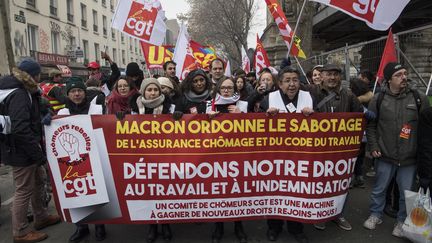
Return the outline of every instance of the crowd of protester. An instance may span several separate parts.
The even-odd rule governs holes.
[[[41,196],[45,190],[42,169],[46,159],[42,144],[42,124],[49,125],[53,115],[98,114],[115,114],[120,120],[126,114],[173,114],[173,119],[181,119],[183,114],[207,114],[211,118],[223,113],[245,113],[264,112],[270,116],[280,113],[301,113],[308,117],[316,112],[363,112],[367,121],[367,127],[350,187],[364,187],[364,160],[375,161],[374,165],[368,164],[377,172],[371,195],[370,214],[362,226],[373,231],[381,223],[387,202],[397,198],[397,221],[392,233],[395,237],[403,237],[401,226],[406,217],[404,191],[413,189],[417,165],[419,169],[420,185],[425,188],[432,187],[431,109],[425,95],[410,86],[406,67],[396,63],[389,63],[384,70],[385,80],[379,92],[373,95],[374,79],[372,73],[366,70],[361,72],[359,77],[349,81],[349,87],[342,86],[342,71],[336,64],[317,65],[305,77],[298,71],[288,65],[281,67],[278,73],[266,68],[259,73],[237,70],[232,77],[224,77],[225,63],[219,58],[210,63],[209,71],[198,69],[191,71],[181,83],[176,76],[176,63],[170,61],[164,64],[165,77],[145,77],[137,63],[128,63],[125,76],[121,76],[118,67],[106,53],[101,56],[110,63],[111,75],[102,74],[99,63],[93,62],[88,64],[89,75],[87,80],[77,77],[72,77],[63,82],[59,71],[55,70],[49,73],[49,80],[40,82],[41,67],[33,59],[25,59],[8,75],[0,78],[0,90],[1,114],[10,120],[1,119],[2,129],[9,125],[9,130],[1,135],[1,160],[4,164],[12,166],[15,189],[12,216],[14,242],[37,242],[46,239],[48,235],[38,230],[60,223],[60,216],[48,214]],[[269,219],[266,238],[276,242],[284,224],[283,220]],[[287,220],[287,229],[298,242],[308,242],[301,223]],[[87,237],[90,233],[88,224],[76,224],[76,230],[70,238],[69,242],[79,242]],[[235,221],[234,231],[240,243],[248,242],[247,232],[241,221]],[[224,233],[224,223],[216,222],[211,236],[212,242],[220,242]],[[352,227],[343,212],[333,220],[341,229],[349,231]],[[154,242],[158,236],[158,225],[151,224],[147,234],[147,242]],[[169,224],[161,224],[162,237],[166,242],[174,238]],[[95,225],[96,239],[100,241],[106,239],[105,225]],[[26,216],[30,201],[35,224],[31,227]],[[314,224],[318,230],[325,230],[326,223]]]

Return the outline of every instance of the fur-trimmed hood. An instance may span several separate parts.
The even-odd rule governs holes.
[[[27,90],[28,92],[33,93],[37,92],[39,87],[37,82],[27,73],[18,69],[19,68],[13,68],[12,73],[12,75],[5,76],[0,79],[0,90],[6,90],[10,89],[23,88]]]

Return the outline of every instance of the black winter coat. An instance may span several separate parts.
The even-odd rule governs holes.
[[[423,111],[420,115],[418,126],[418,135],[417,152],[418,170],[418,174],[420,178],[420,183],[422,187],[426,188],[428,187],[432,190],[432,106]]]
[[[46,159],[41,147],[42,128],[40,120],[40,109],[39,104],[40,95],[32,94],[26,89],[24,83],[27,82],[14,76],[6,76],[0,79],[0,99],[1,105],[0,112],[4,115],[9,116],[11,121],[11,134],[3,135],[0,143],[1,159],[4,164],[20,167],[31,166],[29,165],[44,163]],[[11,91],[12,88],[16,90]]]

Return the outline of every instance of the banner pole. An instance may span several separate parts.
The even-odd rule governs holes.
[[[302,17],[303,11],[305,7],[306,3],[309,0],[304,0],[298,17],[296,23],[294,30],[292,34],[291,40],[289,46],[287,56],[287,58],[289,58],[290,52],[292,48],[293,42],[294,44],[294,39],[297,32],[297,29],[299,25],[301,17]]]
[[[295,60],[296,60],[297,64],[299,67],[302,73],[306,79],[306,81],[309,83],[307,84],[311,84],[307,77],[307,76],[298,59],[297,56],[294,56]]]

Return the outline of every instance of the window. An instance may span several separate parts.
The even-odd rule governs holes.
[[[103,7],[106,7],[106,0],[102,0],[101,2]]]
[[[93,15],[93,30],[94,32],[98,32],[98,26],[97,11],[95,10],[92,11]]]
[[[67,0],[67,18],[68,22],[73,22],[74,20],[73,4],[73,0]]]
[[[95,43],[94,45],[95,55],[96,62],[99,62],[100,51],[99,44]]]
[[[110,7],[111,11],[114,11],[115,5],[115,0],[110,0]]]
[[[26,0],[27,5],[31,7],[36,8],[36,0]]]
[[[125,51],[126,50],[122,50],[122,64],[125,65],[126,56]]]
[[[102,14],[103,26],[103,35],[106,36],[107,36],[107,17],[103,15]]]
[[[112,53],[113,57],[113,62],[117,62],[117,52],[116,48],[113,48],[113,55]]]
[[[89,44],[87,40],[83,40],[83,44],[84,58],[88,60],[89,58]]]
[[[52,52],[54,54],[59,54],[60,44],[60,36],[58,32],[51,32],[51,36]]]
[[[57,16],[57,0],[50,0],[50,14],[53,16]]]
[[[137,46],[137,41],[138,40],[134,39],[134,45],[136,55],[138,52],[138,47],[137,49],[138,44]]]
[[[33,25],[28,24],[28,31],[29,49],[31,51],[37,51],[38,49],[38,27]]]
[[[76,46],[76,38],[74,36],[70,36],[69,43],[71,47],[71,48],[75,48]]]
[[[81,3],[81,26],[87,28],[87,12],[86,5]]]
[[[115,40],[116,40],[116,34],[115,30],[111,28],[112,39]]]
[[[121,33],[121,43],[124,44],[124,35],[125,34]]]

